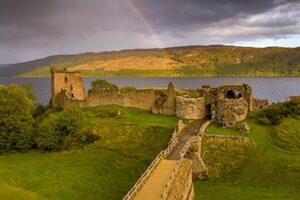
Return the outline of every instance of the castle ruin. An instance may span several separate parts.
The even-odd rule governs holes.
[[[255,99],[252,93],[252,89],[248,84],[238,85],[225,85],[215,88],[208,86],[202,86],[202,88],[195,90],[176,90],[172,82],[169,83],[167,90],[159,89],[138,89],[122,94],[118,88],[108,89],[90,90],[86,93],[80,72],[71,72],[66,69],[59,70],[50,65],[51,79],[51,99],[50,104],[54,107],[58,107],[63,109],[73,107],[86,107],[93,106],[114,104],[128,107],[132,107],[150,111],[156,114],[171,115],[175,115],[181,118],[192,119],[202,119],[209,116],[219,121],[226,127],[230,127],[234,126],[235,122],[243,120],[246,118],[248,112],[254,109],[268,106],[268,100],[262,99]],[[196,94],[196,96],[190,95],[191,93]]]

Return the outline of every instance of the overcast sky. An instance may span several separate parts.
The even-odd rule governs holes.
[[[0,63],[12,63],[30,60],[56,54],[68,54],[86,52],[94,52],[135,48],[146,48],[191,45],[228,44],[259,47],[270,46],[300,46],[300,0],[163,0],[32,0],[0,0]]]

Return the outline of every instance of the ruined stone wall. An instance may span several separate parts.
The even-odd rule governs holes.
[[[243,143],[252,144],[254,145],[255,144],[254,141],[248,138],[236,136],[224,135],[217,135],[209,134],[211,135],[204,134],[202,138],[203,138],[204,141],[211,141],[211,140],[215,141],[220,140],[228,140],[235,141]]]
[[[269,107],[269,103],[268,99],[257,99],[253,98],[253,109],[263,109],[267,107],[268,105]]]
[[[223,127],[231,128],[234,127],[234,126],[236,122],[244,120],[247,116],[248,112],[248,105],[247,101],[243,98],[238,98],[240,99],[225,99],[221,100],[217,103],[216,116],[216,120],[220,122],[221,123]]]
[[[139,108],[145,110],[151,111],[155,103],[156,94],[155,96],[155,90],[150,89],[140,90],[133,91],[129,93],[124,94],[120,94],[117,90],[89,90],[88,95],[85,99],[80,100],[72,97],[67,91],[61,93],[57,99],[58,104],[60,108],[79,107],[83,107],[103,105],[107,105],[114,104],[123,106],[128,107],[132,107]]]
[[[195,98],[188,98],[177,96],[176,99],[176,116],[181,117],[179,118],[194,119],[200,119],[206,117],[207,113],[205,107],[204,99],[203,97]]]
[[[184,200],[193,199],[194,195],[193,185],[192,178],[192,161],[188,159],[183,159],[177,175],[170,189],[170,190],[166,199],[169,200]]]
[[[156,96],[155,90],[151,89],[146,89],[142,90],[137,90],[120,96],[123,101],[122,105],[128,107],[133,107],[142,109],[150,111],[152,110],[155,104]]]
[[[87,101],[87,106],[91,106],[106,105],[113,104],[122,105],[122,99],[119,97],[118,92],[117,90],[108,90],[102,89],[104,90],[90,90],[88,91],[88,95],[85,99],[86,103]]]
[[[82,100],[77,99],[70,96],[69,92],[68,92],[64,90],[56,96],[56,103],[57,107],[65,109],[66,108],[73,108],[84,107],[88,106],[87,102],[84,99]]]

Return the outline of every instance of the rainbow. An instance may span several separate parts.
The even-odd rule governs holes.
[[[160,38],[159,35],[152,24],[151,23],[146,17],[140,9],[133,1],[134,0],[126,0],[126,1],[128,5],[131,9],[139,18],[143,23],[154,38],[155,39],[158,46],[161,49],[163,56],[168,57],[170,57],[170,55],[164,44]]]

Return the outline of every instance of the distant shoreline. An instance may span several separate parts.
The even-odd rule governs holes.
[[[123,78],[123,77],[126,78],[181,78],[179,77],[188,78],[300,78],[300,76],[90,76],[82,75],[83,78]],[[17,77],[24,78],[50,78],[50,74],[47,76],[43,75],[37,76],[39,75],[26,75],[8,76],[0,76],[0,78],[3,77],[12,77],[19,78]]]

